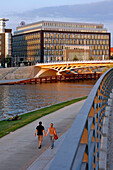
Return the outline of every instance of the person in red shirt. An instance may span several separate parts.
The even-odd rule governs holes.
[[[41,149],[41,145],[43,140],[43,132],[45,136],[45,130],[43,125],[42,127],[42,122],[40,121],[38,126],[36,128],[35,135],[35,137],[37,133],[38,137],[39,147],[37,148]]]

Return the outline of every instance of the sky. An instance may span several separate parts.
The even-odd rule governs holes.
[[[13,11],[19,11],[19,12],[33,9],[45,7],[56,6],[66,5],[79,4],[91,3],[95,2],[104,1],[102,0],[17,0],[19,1],[15,0],[2,0],[0,3],[0,15],[4,13],[2,12],[6,12],[7,13]]]
[[[19,1],[13,0],[1,0],[0,5],[0,18],[6,18],[10,20],[6,23],[6,28],[11,28],[14,32],[16,29],[16,27],[20,26],[21,21],[25,21],[26,25],[33,22],[37,22],[41,20],[52,20],[61,21],[82,22],[95,22],[104,24],[110,33],[111,31],[111,36],[112,38],[113,26],[113,21],[112,23],[113,17],[112,7],[113,5],[113,0],[17,0]],[[62,6],[66,6],[64,5],[69,5],[66,11],[64,7],[62,12]],[[112,47],[113,45],[113,37],[111,41]],[[71,12],[71,8],[73,8],[73,13]],[[49,7],[45,9],[44,7]],[[107,11],[106,13],[106,9],[107,7]]]

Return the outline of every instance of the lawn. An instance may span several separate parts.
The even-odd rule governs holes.
[[[51,113],[64,107],[77,102],[83,100],[87,98],[87,96],[86,96],[84,97],[83,97],[75,99],[68,101],[53,105],[40,109],[36,110],[37,111],[32,111],[25,114],[22,114],[21,116],[21,120],[9,121],[5,121],[7,120],[0,121],[0,138],[20,128],[21,127],[22,127],[32,122],[41,117]]]

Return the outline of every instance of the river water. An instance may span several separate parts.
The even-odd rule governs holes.
[[[93,80],[86,80],[88,81],[70,82],[65,82],[49,83],[37,84],[17,85],[6,85],[0,86],[0,120],[5,119],[3,118],[8,118],[9,116],[18,114],[25,113],[28,111],[29,111],[41,108],[46,106],[51,105],[65,101],[66,101],[80,97],[82,97],[88,95],[90,92],[95,83],[95,81]]]

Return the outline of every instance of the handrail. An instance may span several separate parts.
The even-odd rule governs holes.
[[[49,62],[41,63],[37,63],[33,66],[47,65],[52,65],[56,64],[54,65],[59,64],[72,64],[83,63],[87,63],[85,64],[90,63],[111,63],[112,65],[113,61],[113,60],[81,60],[83,61],[80,60],[78,61],[63,61]]]
[[[88,97],[73,123],[71,128],[69,130],[56,156],[51,165],[50,170],[60,170],[58,169],[65,170],[73,170],[86,169],[90,170],[94,168],[94,169],[98,169],[99,167],[99,162],[100,146],[102,134],[103,119],[105,115],[105,109],[108,104],[108,99],[111,91],[113,87],[113,68],[112,68],[102,75],[92,89]]]

